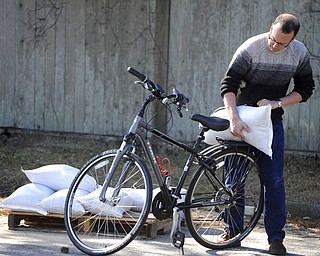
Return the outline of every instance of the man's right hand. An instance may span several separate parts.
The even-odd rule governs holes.
[[[224,104],[228,112],[230,123],[230,130],[233,135],[242,139],[246,137],[245,136],[242,132],[244,129],[246,132],[250,132],[250,130],[246,123],[241,120],[238,114],[236,106],[236,98],[234,93],[230,92],[229,92],[224,95]]]
[[[246,123],[244,122],[239,118],[236,119],[238,120],[230,120],[230,130],[233,135],[242,139],[246,138],[245,137],[244,133],[243,135],[243,130],[244,130],[249,133],[250,131],[250,130]]]

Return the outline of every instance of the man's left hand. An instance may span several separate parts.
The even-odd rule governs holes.
[[[260,100],[257,104],[260,108],[260,106],[265,106],[269,105],[273,108],[271,109],[275,109],[279,107],[278,105],[278,101],[274,101],[265,99]]]

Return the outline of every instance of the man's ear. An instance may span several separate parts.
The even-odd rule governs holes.
[[[295,37],[297,36],[295,36],[291,39],[290,43],[297,38]]]

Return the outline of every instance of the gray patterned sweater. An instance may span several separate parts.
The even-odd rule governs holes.
[[[272,52],[268,45],[268,33],[264,33],[253,37],[244,42],[237,50],[233,57],[225,76],[221,82],[221,97],[227,92],[234,92],[237,96],[237,105],[248,105],[255,106],[258,101],[263,98],[273,100],[280,98],[286,95],[292,78],[294,79],[294,86],[293,90],[299,93],[302,97],[302,102],[304,102],[311,96],[315,86],[312,74],[308,52],[305,46],[297,40],[292,41],[288,46],[279,52]],[[271,119],[281,119],[284,112],[282,108],[278,108],[272,111]]]

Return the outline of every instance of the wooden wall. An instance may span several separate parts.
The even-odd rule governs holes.
[[[0,62],[2,73],[0,84],[0,127],[14,127],[50,131],[73,132],[122,136],[127,130],[145,95],[141,87],[133,85],[134,78],[125,71],[128,66],[132,66],[144,72],[169,91],[174,85],[191,99],[189,110],[182,120],[175,115],[175,124],[169,133],[183,140],[192,140],[198,129],[197,124],[191,122],[189,118],[193,113],[209,114],[222,104],[219,94],[219,84],[236,48],[250,36],[268,31],[270,24],[279,13],[288,12],[295,14],[300,20],[302,25],[298,37],[309,49],[316,82],[319,85],[320,61],[320,1],[302,0],[215,0],[67,0],[0,0],[0,11],[2,18],[0,25]],[[310,101],[286,109],[285,121],[286,131],[286,149],[320,152],[320,116],[317,110],[320,106],[318,86]],[[154,122],[163,123],[166,114],[162,113]],[[158,111],[159,104],[149,111]]]

